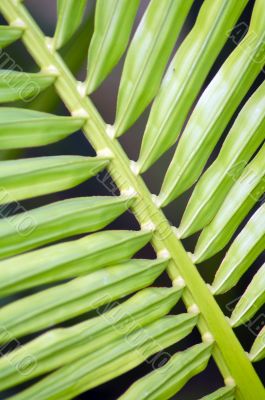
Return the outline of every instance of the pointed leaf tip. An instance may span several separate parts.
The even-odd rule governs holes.
[[[192,4],[192,0],[162,0],[152,0],[143,16],[129,47],[123,70],[118,94],[117,109],[115,124],[115,136],[117,137],[124,133],[137,119],[155,96],[159,87],[162,76],[172,50]]]
[[[124,52],[128,43],[130,35],[139,4],[141,0],[113,0],[109,1],[103,0],[97,0],[96,6],[95,23],[94,31],[88,54],[88,61],[86,85],[86,92],[89,94],[95,90],[109,74],[120,59]]]
[[[78,28],[81,23],[84,13],[86,5],[86,0],[57,0],[57,9],[58,19],[56,28],[54,36],[53,45],[55,49],[61,48],[74,34]]]

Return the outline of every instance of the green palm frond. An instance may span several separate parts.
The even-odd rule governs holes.
[[[80,0],[77,2],[73,0],[57,0],[57,6],[58,20],[55,33],[54,34],[54,47],[57,49],[63,46],[71,37],[75,33],[81,22],[83,17],[86,5],[86,0]]]
[[[18,27],[0,26],[0,48],[2,49],[6,46],[17,40],[22,36],[23,32],[23,30],[22,29]]]
[[[0,48],[21,40],[39,68],[39,73],[4,69],[0,71],[0,144],[1,151],[36,148],[61,141],[81,130],[95,151],[95,156],[68,155],[28,156],[0,161],[0,203],[4,209],[0,225],[0,296],[2,304],[0,311],[1,347],[21,340],[25,343],[0,357],[0,391],[13,390],[12,399],[64,400],[73,398],[121,375],[160,353],[167,355],[166,363],[135,382],[118,398],[122,399],[165,400],[171,398],[206,368],[210,360],[216,364],[224,380],[223,386],[205,396],[204,400],[264,400],[265,391],[253,364],[265,358],[265,329],[261,330],[246,353],[233,328],[246,324],[259,312],[265,301],[265,265],[258,269],[230,315],[226,316],[220,306],[218,295],[233,289],[265,249],[265,206],[261,199],[264,194],[265,148],[265,89],[264,82],[245,98],[265,64],[265,0],[256,0],[247,34],[226,59],[204,91],[207,77],[248,1],[228,0],[204,0],[193,27],[178,49],[174,50],[194,2],[190,0],[151,0],[137,27],[135,23],[141,0],[97,0],[92,41],[86,50],[87,74],[82,83],[71,74],[61,48],[74,39],[86,15],[87,1],[57,0],[58,19],[53,38],[45,36],[23,2],[18,0],[0,0],[0,10],[9,25],[0,27]],[[123,56],[125,60],[118,91],[116,116],[113,125],[106,124],[89,97],[106,79]],[[106,168],[119,195],[73,197],[63,200],[38,204],[38,198],[71,189],[97,175]],[[150,109],[137,161],[130,160],[118,140],[142,115],[149,105]],[[151,168],[178,140],[174,155],[166,172],[159,195],[152,194],[141,174]],[[195,185],[178,228],[172,226],[162,209]],[[219,265],[213,264],[215,276],[211,285],[203,279],[197,265],[222,251],[227,245],[227,251]],[[114,229],[107,226],[130,209],[139,224],[139,230]],[[53,105],[54,90],[69,112],[68,116],[56,115],[40,100],[47,88]],[[166,350],[188,336],[195,328],[201,335],[199,342],[173,355]],[[18,202],[32,199],[37,207],[10,215],[7,209],[9,203],[15,203],[20,211]],[[156,254],[155,259],[139,259],[135,255],[150,243]],[[193,254],[187,251],[183,239],[199,232]],[[173,287],[157,287],[156,281],[166,270]],[[175,316],[174,306],[182,299],[186,311]],[[222,137],[223,145],[215,158],[216,145]],[[231,120],[230,130],[223,139],[224,132]],[[23,100],[13,108],[9,103]]]

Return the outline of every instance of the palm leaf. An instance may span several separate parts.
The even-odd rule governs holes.
[[[29,74],[12,70],[0,70],[0,87],[1,91],[0,98],[0,102],[3,103],[19,100],[27,101],[27,102],[31,101],[38,96],[41,92],[54,83],[55,77],[50,76],[49,74],[39,73],[29,73]],[[0,120],[4,119],[5,114],[4,109],[1,109],[2,115]],[[16,113],[22,113],[22,110],[18,109]],[[8,118],[8,121],[12,119],[11,114]],[[10,112],[15,112],[11,108]]]
[[[235,399],[234,394],[235,391],[233,387],[231,388],[227,387],[229,388],[222,388],[213,393],[202,398],[200,399],[203,400],[233,400]]]
[[[84,121],[80,118],[68,117],[62,117],[40,112],[23,109],[11,108],[2,107],[0,113],[0,149],[34,147],[44,145],[61,140],[81,127]]]
[[[250,357],[253,362],[262,360],[265,356],[265,329],[263,328],[255,340],[252,347],[250,351]]]
[[[205,227],[200,236],[196,245],[194,256],[195,262],[200,262],[214,254],[221,249],[227,244],[238,227],[251,209],[258,201],[262,195],[264,190],[265,153],[265,148],[264,144],[256,156],[244,169],[242,173],[236,181],[227,195],[220,208],[211,222]],[[242,168],[242,163],[235,167],[236,174],[238,174],[237,170]],[[229,175],[234,176],[234,170],[230,170]]]
[[[54,282],[92,272],[100,268],[130,259],[134,254],[150,240],[150,234],[146,232],[124,231],[108,231],[97,233],[80,239],[51,246],[38,250],[1,261],[2,265],[2,278],[0,294],[5,295],[37,286],[46,283]]]
[[[15,41],[19,39],[22,35],[23,31],[22,29],[18,27],[0,26],[0,47],[1,49]]]
[[[43,329],[59,322],[65,321],[86,312],[94,309],[106,303],[131,293],[135,290],[145,287],[151,284],[160,273],[166,268],[166,261],[133,260],[127,263],[107,268],[86,276],[74,279],[69,282],[44,290],[32,295],[11,303],[2,308],[0,312],[0,317],[3,325],[12,337],[19,337]]]
[[[179,32],[191,5],[190,0],[184,2],[177,0],[166,0],[162,2],[158,0],[152,0],[148,8],[139,25],[128,51],[121,79],[117,103],[117,112],[115,124],[115,135],[119,136],[127,130],[139,116],[154,97],[157,91],[167,62],[174,45]],[[138,58],[138,54],[143,55]]]
[[[160,398],[167,399],[171,398],[174,394],[178,392],[191,377],[197,374],[205,368],[211,355],[211,346],[203,344],[199,344],[183,352],[175,354],[168,363],[163,367],[155,371],[141,380],[140,380],[125,393],[120,399],[146,399],[151,400]]]
[[[246,104],[243,108],[225,141],[217,158],[207,171],[202,176],[196,186],[187,206],[180,225],[179,230],[181,237],[185,237],[203,228],[212,220],[233,184],[239,177],[244,167],[265,139],[265,133],[264,129],[265,123],[265,84],[262,84]]]
[[[79,26],[81,22],[84,12],[86,4],[86,0],[80,0],[77,2],[73,0],[57,0],[57,4],[58,22],[56,26],[56,30],[54,36],[54,47],[57,49],[63,46],[71,37],[75,32]]]
[[[106,311],[103,309],[99,316],[90,319],[69,328],[58,328],[50,331],[40,336],[26,345],[14,351],[0,360],[0,365],[1,375],[5,378],[1,382],[1,390],[43,374],[78,359],[82,356],[92,353],[103,345],[110,343],[117,338],[129,334],[137,327],[141,326],[143,327],[168,313],[172,307],[176,304],[179,299],[181,293],[179,289],[171,288],[148,288],[139,292],[123,303],[115,307],[106,305]],[[27,368],[28,373],[21,375],[17,374],[16,365],[11,361],[15,359],[17,364],[22,364],[25,356],[30,355],[36,362],[36,368]],[[195,325],[196,318],[191,318],[182,316],[183,322],[193,320]]]
[[[144,135],[138,164],[141,171],[148,169],[176,140],[182,128],[189,111],[202,86],[205,79],[227,38],[227,32],[231,29],[246,5],[246,1],[226,1],[220,0],[213,2],[210,0],[204,2],[201,8],[195,24],[192,30],[176,53],[167,71],[151,111]]]
[[[170,60],[171,54],[192,6],[193,1],[151,0],[130,42],[131,33],[141,4],[139,0],[97,1],[93,37],[88,49],[87,77],[84,83],[77,81],[68,68],[64,59],[57,51],[71,39],[81,24],[87,2],[58,1],[58,18],[53,39],[45,37],[24,4],[18,1],[1,0],[0,10],[10,26],[0,27],[0,48],[20,39],[41,70],[34,73],[0,70],[0,103],[34,99],[38,111],[9,105],[0,108],[0,148],[12,150],[44,146],[61,141],[81,129],[97,154],[93,158],[77,155],[29,156],[0,162],[1,203],[4,217],[0,222],[0,295],[4,304],[0,310],[1,332],[0,341],[3,347],[21,338],[25,344],[0,357],[0,388],[3,392],[29,380],[28,386],[14,390],[14,399],[70,399],[125,373],[161,351],[167,356],[166,364],[138,380],[121,395],[120,399],[167,399],[173,396],[196,375],[205,369],[212,357],[223,377],[225,386],[203,398],[253,400],[265,398],[264,388],[252,364],[264,358],[264,328],[257,336],[247,356],[233,328],[248,323],[264,303],[264,266],[258,270],[228,319],[222,312],[217,295],[232,289],[264,250],[264,206],[261,202],[264,191],[264,82],[246,101],[246,96],[264,64],[265,7],[262,0],[255,1],[248,33],[227,58],[207,87],[203,86],[231,31],[247,4],[247,0],[205,0],[192,29]],[[125,61],[118,90],[116,119],[113,125],[107,125],[86,94],[96,91],[124,55]],[[110,174],[112,186],[118,196],[84,196],[46,203],[46,196],[70,189],[105,170]],[[153,100],[144,134],[138,162],[129,160],[117,138],[128,130]],[[152,194],[140,174],[150,168],[180,138],[165,176],[159,196]],[[172,227],[162,209],[194,184],[195,188],[185,209],[180,226]],[[227,244],[228,249],[222,260],[211,286],[202,278],[195,264],[204,261],[223,249]],[[51,108],[48,113],[38,95],[48,88],[54,88],[69,112],[69,116],[54,115]],[[129,209],[139,223],[139,230],[102,230]],[[167,348],[189,335],[196,326],[202,341],[172,355]],[[187,251],[180,239],[202,230],[192,255]],[[166,269],[173,288],[150,288]],[[157,255],[154,259],[136,259],[136,253],[150,243]],[[187,310],[179,315],[167,315],[173,308],[181,297]],[[21,211],[19,200],[34,199],[34,209]],[[223,145],[216,159],[212,162],[217,143],[222,137]],[[15,216],[8,211],[9,203],[16,203]],[[233,117],[234,121],[226,137],[222,136]],[[56,101],[48,91],[52,104]],[[200,176],[208,161],[207,170]],[[195,99],[202,92],[195,106]]]
[[[6,258],[39,247],[45,244],[77,234],[92,232],[102,229],[125,211],[132,204],[133,200],[121,197],[99,196],[75,198],[54,203],[28,211],[22,214],[15,215],[5,218],[0,221],[1,242],[0,258]]]
[[[101,158],[93,158],[77,156],[54,156],[52,157],[44,157],[2,161],[0,167],[0,176],[2,187],[2,195],[0,200],[0,204],[5,204],[10,202],[10,198],[16,200],[20,200],[34,197],[70,188],[86,180],[104,168],[107,164],[108,160]]]
[[[233,311],[231,318],[231,322],[233,326],[237,326],[250,320],[253,315],[255,315],[258,310],[262,307],[265,302],[265,291],[264,287],[265,273],[265,266],[264,264],[256,274],[240,300]]]
[[[134,20],[139,4],[139,0],[126,0],[109,2],[104,0],[99,0],[96,5],[95,26],[94,32],[88,54],[88,71],[86,84],[88,93],[94,91],[107,76],[118,62],[126,49]],[[117,40],[117,36],[119,36],[119,40]]]
[[[253,262],[257,256],[261,254],[265,247],[264,236],[265,238],[265,204],[263,204],[252,217],[233,242],[222,263],[217,271],[213,285],[213,290],[217,293],[221,293],[228,290],[236,284],[243,274]]]
[[[218,140],[245,95],[262,69],[263,68],[262,55],[264,52],[264,31],[262,27],[265,20],[265,10],[261,1],[256,1],[248,33],[240,44],[228,58],[218,72],[200,98],[185,129],[178,145],[170,166],[165,177],[160,196],[163,205],[167,204],[187,189],[197,180]],[[259,56],[261,61],[257,62]]]
[[[27,399],[36,396],[41,399],[50,399],[51,395],[55,399],[69,399],[88,389],[92,388],[108,380],[121,374],[139,364],[145,359],[161,349],[170,345],[184,337],[189,333],[194,325],[194,317],[178,315],[180,316],[168,316],[154,322],[139,330],[136,330],[127,336],[127,340],[119,339],[110,344],[103,347],[89,355],[75,362],[60,369],[30,388],[19,394],[13,397],[16,399]]]

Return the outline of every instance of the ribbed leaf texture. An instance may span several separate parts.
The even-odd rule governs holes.
[[[265,249],[265,205],[263,201],[265,188],[265,84],[256,79],[265,65],[265,0],[255,0],[249,26],[244,26],[246,35],[229,50],[222,51],[228,39],[239,26],[237,22],[249,2],[245,0],[205,0],[200,8],[193,0],[150,0],[146,7],[141,0],[96,0],[95,11],[91,2],[84,0],[57,0],[57,23],[52,37],[46,37],[23,2],[19,0],[0,0],[0,10],[7,25],[0,25],[0,51],[16,41],[22,42],[29,56],[36,64],[32,72],[1,63],[0,80],[0,132],[0,197],[1,211],[0,230],[0,345],[0,397],[21,400],[63,400],[72,399],[131,370],[147,361],[154,369],[118,394],[120,400],[164,400],[172,398],[196,376],[214,362],[225,382],[209,390],[201,400],[264,400],[265,390],[254,366],[265,358],[265,331],[259,323],[251,348],[244,348],[237,336],[236,328],[243,325],[253,332],[253,319],[259,320],[265,300],[265,265],[259,265]],[[111,72],[117,65],[122,69],[117,94],[116,114],[112,125],[106,123],[88,96],[111,78]],[[137,161],[130,160],[118,140],[143,115],[147,116]],[[148,181],[141,175],[155,164],[165,170],[162,157],[175,144],[175,148],[158,195],[150,191]],[[176,200],[170,207],[185,207],[179,227],[170,222],[162,208]],[[233,289],[237,295],[225,316],[218,296]],[[211,258],[209,264],[215,276],[212,282],[203,278],[197,265]],[[75,144],[79,139],[78,130],[83,132],[88,151],[79,155]],[[78,72],[85,58],[87,62],[85,81],[79,82],[72,72]],[[108,187],[109,195],[95,194],[96,181]],[[172,287],[160,287],[157,280],[168,273]],[[151,244],[156,256],[144,259],[142,251]],[[132,230],[125,212],[134,216],[140,227]],[[192,252],[187,250],[183,239],[194,234]],[[189,16],[197,7],[199,11],[192,26],[188,26]],[[181,314],[174,310],[179,300],[186,306]],[[163,355],[163,363],[155,368],[151,361]],[[189,190],[192,195],[187,199],[175,200]],[[75,187],[82,184],[82,195],[75,196]],[[61,108],[55,113],[55,106],[60,101],[66,108]],[[244,278],[247,283],[242,291],[239,285]],[[65,143],[74,144],[68,154]],[[197,335],[188,340],[196,329]]]
[[[74,0],[57,0],[57,8],[58,20],[54,37],[54,41],[53,46],[57,49],[63,46],[72,36],[75,32],[79,26],[82,20],[86,5],[86,0],[80,0],[77,2]]]

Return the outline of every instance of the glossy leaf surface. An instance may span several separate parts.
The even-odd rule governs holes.
[[[224,130],[243,98],[246,94],[263,67],[265,59],[265,8],[262,0],[256,0],[254,9],[248,33],[242,41],[228,58],[208,86],[200,98],[192,114],[182,135],[171,163],[166,174],[161,190],[160,197],[161,201],[164,206],[172,201],[191,186],[199,177],[210,155],[222,134]]]
[[[94,353],[58,370],[30,388],[14,397],[15,400],[22,400],[31,398],[37,395],[39,400],[50,399],[52,394],[53,399],[70,399],[85,391],[101,384],[137,366],[153,354],[171,345],[189,334],[194,326],[196,317],[185,314],[177,316],[167,316],[127,336],[127,340],[121,339],[116,341],[111,344],[100,349]]]
[[[210,257],[223,248],[229,241],[240,224],[254,205],[262,196],[265,190],[265,144],[261,149],[253,160],[248,164],[239,178],[234,184],[211,223],[205,227],[200,236],[196,245],[194,256],[195,262],[200,262]],[[229,172],[232,177],[237,173],[237,167]],[[238,165],[241,170],[242,163]]]
[[[209,395],[205,396],[199,400],[234,400],[235,398],[235,390],[234,388],[226,387],[224,388],[222,388]]]
[[[95,24],[95,28],[88,54],[88,65],[87,88],[87,92],[90,93],[94,91],[108,75],[121,58],[127,46],[134,21],[140,2],[140,0],[97,0],[96,7]]]
[[[57,8],[58,20],[54,37],[54,47],[57,49],[63,46],[73,35],[78,28],[82,20],[83,15],[85,10],[87,0],[57,0]]]
[[[180,236],[185,237],[189,236],[207,225],[213,218],[222,204],[228,192],[240,175],[243,169],[249,160],[265,139],[265,81],[251,97],[241,111],[229,133],[214,163],[207,169],[198,182],[186,207],[179,229]]]
[[[185,121],[194,101],[200,90],[217,56],[227,39],[227,34],[231,29],[243,10],[247,2],[246,0],[240,1],[232,0],[206,0],[203,3],[195,24],[192,30],[185,39],[176,53],[167,71],[157,96],[152,107],[145,131],[138,162],[141,172],[147,170],[168,148],[174,144],[182,129]]]
[[[53,76],[47,74],[41,73],[30,73],[20,72],[12,70],[0,70],[0,103],[4,103],[19,100],[26,102],[32,101],[44,90],[49,87],[54,83],[55,79]],[[13,120],[12,119],[9,115],[9,120]],[[17,112],[17,108],[15,111]]]
[[[49,331],[20,348],[0,359],[0,374],[2,378],[0,384],[0,391],[19,383],[23,382],[67,364],[79,359],[100,349],[101,347],[111,343],[119,337],[124,338],[133,331],[143,327],[167,314],[170,310],[177,302],[181,294],[180,290],[173,288],[149,288],[139,292],[128,300],[122,303],[116,302],[117,306],[107,306],[102,310],[98,311],[99,316],[93,318],[68,328],[61,328]],[[28,373],[21,374],[17,374],[16,365],[22,365],[23,361],[29,354],[34,362],[36,368],[27,368]],[[16,363],[11,361],[16,359]]]
[[[0,26],[0,49],[2,49],[13,42],[17,40],[22,36],[23,30],[20,28],[16,27],[4,26]]]
[[[265,358],[265,327],[264,327],[259,334],[255,340],[250,352],[250,356],[252,361],[255,362],[259,361]]]
[[[137,260],[132,260],[126,263],[104,269],[68,282],[42,291],[13,302],[1,308],[0,313],[0,317],[3,325],[11,337],[16,338],[47,328],[60,322],[68,320],[129,294],[150,285],[165,269],[167,262],[163,261]],[[3,342],[9,338],[1,336],[0,340]]]
[[[211,346],[203,344],[199,344],[185,351],[175,354],[163,367],[159,368],[137,382],[122,396],[118,399],[123,400],[133,400],[137,399],[142,400],[159,400],[161,399],[166,400],[172,398],[185,384],[192,376],[196,375],[206,367],[211,354]]]
[[[144,110],[156,94],[166,65],[172,51],[178,35],[192,4],[192,0],[181,1],[183,0],[152,0],[140,23],[131,43],[126,57],[121,79],[118,96],[116,119],[114,127],[116,136],[120,136],[128,129]]]
[[[64,200],[21,213],[4,218],[0,220],[0,239],[1,243],[0,254],[0,258],[6,258],[44,245],[45,244],[74,235],[96,231],[101,229],[127,210],[128,207],[132,204],[133,200],[123,197],[103,197],[96,196],[92,197],[83,197]],[[20,210],[19,205],[16,211]]]
[[[94,157],[70,156],[52,156],[48,157],[44,157],[13,160],[9,160],[0,162],[0,182],[1,186],[0,199],[0,204],[4,204],[55,192],[73,187],[88,179],[104,168],[108,162],[106,159]]]
[[[259,254],[260,255],[265,248],[265,202],[256,212],[239,234],[232,244],[218,270],[215,277],[213,284],[212,283],[214,293],[219,294],[227,291],[233,287],[238,281]]]
[[[130,258],[150,240],[151,234],[145,232],[127,231],[106,231],[90,235],[80,239],[67,242],[48,247],[4,260],[0,262],[0,297],[40,285],[58,281],[90,273],[98,269],[121,262]]]
[[[265,263],[259,270],[256,274],[238,302],[231,316],[230,321],[233,326],[238,326],[248,321],[258,312],[265,302]]]
[[[20,42],[1,54],[16,67],[8,68],[1,56],[1,67],[11,71],[9,82],[0,70],[1,99],[13,101],[18,97],[10,89],[20,89],[28,74],[21,69],[38,72],[30,75],[34,80],[42,79],[43,89],[48,88],[32,102],[27,101],[36,93],[27,87],[23,105],[20,101],[14,110],[7,106],[2,128],[3,146],[18,146],[3,149],[0,158],[13,161],[0,163],[0,199],[3,220],[0,224],[0,292],[1,346],[0,369],[0,388],[7,389],[0,397],[57,400],[94,396],[94,392],[85,392],[123,374],[146,361],[153,367],[169,359],[165,368],[137,382],[125,395],[141,384],[141,393],[131,397],[165,399],[171,397],[206,366],[210,356],[227,387],[211,394],[210,398],[236,397],[241,400],[265,399],[264,387],[251,362],[262,358],[263,346],[258,337],[254,353],[248,354],[225,312],[221,299],[214,295],[233,287],[264,249],[264,210],[263,205],[264,181],[262,97],[254,99],[252,108],[225,140],[225,136],[243,108],[249,107],[248,99],[260,85],[265,57],[265,23],[264,0],[181,0],[105,0],[87,1],[57,0],[59,21],[52,21],[56,31],[55,38],[48,37],[51,26],[39,26],[33,7],[22,0],[0,0],[0,12],[6,24],[21,29]],[[161,208],[192,186],[205,168],[215,159],[223,142],[227,151],[221,151],[222,162],[213,164],[207,189],[193,209],[190,222],[175,228]],[[231,244],[217,276],[225,274],[220,287],[210,286],[208,273],[199,270],[194,263],[214,254],[226,245],[237,230],[237,237]],[[171,164],[169,173],[172,179],[166,194],[157,190],[165,174],[164,160],[147,180],[140,177],[180,136],[177,165]],[[154,99],[138,161],[134,163],[135,141],[129,138],[120,141],[116,138],[140,117],[139,126],[148,119],[146,107]],[[197,229],[206,228],[219,216],[216,230],[198,256],[188,253],[193,247],[181,239]],[[249,317],[262,298],[261,278],[257,280],[248,311],[238,303],[240,318]],[[195,326],[197,332],[183,344],[198,342],[198,334],[202,339],[199,354],[192,347],[170,359],[180,340],[192,331]],[[57,142],[75,130],[69,125],[78,119],[83,133],[45,148],[30,148]],[[36,216],[37,224],[31,232],[31,223],[19,231],[19,218]],[[39,113],[54,112],[57,105],[60,113],[75,117],[50,116],[57,119],[58,126]],[[116,100],[124,92],[120,119],[112,121]],[[121,214],[121,205],[131,210],[114,222],[115,231],[105,231],[104,226]],[[173,212],[173,222],[179,221],[179,210],[185,210],[186,193]],[[184,309],[185,314],[164,317],[181,297],[181,302],[175,310]],[[171,289],[154,288],[131,297],[139,288],[172,284]],[[215,273],[225,251],[207,264]],[[88,75],[85,83],[81,65],[89,51]],[[70,198],[76,196],[91,196],[95,193],[108,193],[111,198]],[[117,68],[98,92],[88,97],[104,80],[119,61]],[[198,397],[221,386],[217,384],[192,394]],[[111,89],[119,87],[119,73],[126,59],[119,94]],[[246,326],[255,333],[260,329],[255,319]],[[173,47],[177,53],[163,78]],[[70,153],[77,155],[42,157],[38,155]],[[26,113],[34,120],[26,128]],[[98,155],[91,158],[76,156],[90,153]],[[46,204],[57,199],[70,199],[54,204]],[[100,229],[104,231],[83,237],[87,233]],[[138,230],[116,230],[128,226]],[[110,394],[118,397],[125,389]],[[224,209],[224,224],[219,214]],[[20,60],[21,46],[25,59]],[[237,21],[246,4],[244,15]],[[152,259],[141,260],[143,254]],[[94,174],[97,178],[85,183]],[[94,4],[97,14],[94,24]],[[106,390],[112,391],[112,381]],[[165,272],[171,280],[165,281]],[[89,45],[94,30],[93,43]],[[248,23],[253,9],[250,27]],[[79,30],[83,14],[84,22]],[[93,57],[94,67],[89,64]]]
[[[45,145],[61,140],[70,134],[80,129],[84,123],[84,119],[72,117],[63,117],[41,112],[18,108],[12,108],[0,107],[0,149],[19,148],[31,147]]]

